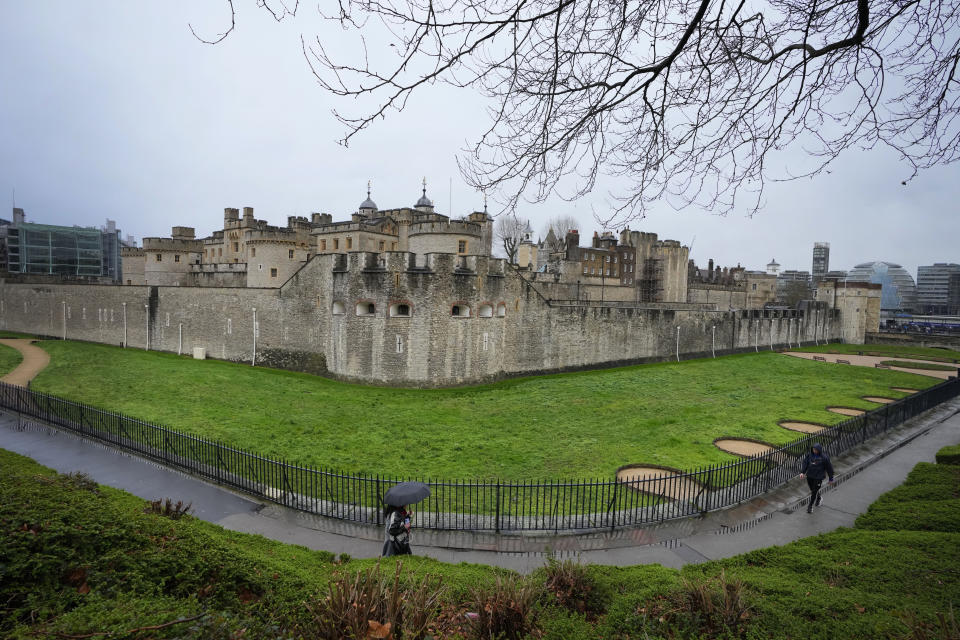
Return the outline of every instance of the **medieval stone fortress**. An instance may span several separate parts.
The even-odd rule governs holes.
[[[174,226],[169,238],[144,238],[142,248],[122,247],[121,283],[79,282],[12,274],[0,286],[0,324],[6,329],[307,371],[349,380],[392,385],[440,386],[479,382],[505,376],[751,351],[833,340],[862,343],[865,331],[875,330],[879,315],[879,284],[822,282],[816,298],[795,309],[769,308],[776,296],[776,275],[742,268],[697,267],[679,242],[636,231],[594,233],[589,246],[582,246],[578,230],[535,241],[529,227],[519,246],[516,265],[492,256],[495,220],[484,210],[453,218],[436,211],[425,186],[414,206],[380,210],[369,194],[348,219],[337,221],[328,213],[289,217],[283,228],[255,218],[253,208],[225,208],[223,228],[199,239],[192,227]]]

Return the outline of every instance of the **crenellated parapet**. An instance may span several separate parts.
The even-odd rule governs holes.
[[[203,241],[199,240],[172,238],[143,238],[143,251],[148,252],[193,252],[200,253],[203,249]]]

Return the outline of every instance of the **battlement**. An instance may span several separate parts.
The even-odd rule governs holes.
[[[267,227],[269,228],[251,230],[247,231],[244,236],[244,240],[248,243],[263,242],[273,242],[296,243],[298,239],[297,231],[293,229],[276,227]]]
[[[143,238],[143,251],[170,251],[193,252],[201,252],[202,248],[203,242],[199,240],[191,240],[176,238]]]
[[[375,252],[356,251],[342,254],[325,254],[321,257],[331,260],[331,267],[334,272],[412,272],[440,274],[505,276],[506,259],[475,255],[461,255],[446,253],[430,253],[422,255],[404,251]]]
[[[206,263],[202,264],[190,264],[190,271],[194,273],[218,273],[231,272],[233,273],[246,272],[248,267],[247,263]]]
[[[458,220],[454,221],[444,221],[422,222],[411,224],[409,228],[409,236],[414,236],[424,234],[433,234],[442,233],[480,237],[483,229],[483,225],[475,222]]]
[[[121,247],[121,257],[133,257],[144,256],[145,254],[144,249],[137,247]]]

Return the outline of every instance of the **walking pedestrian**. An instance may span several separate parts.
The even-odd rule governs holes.
[[[385,511],[385,540],[381,556],[388,556],[413,554],[409,543],[412,523],[412,514],[407,509],[407,505],[397,507],[389,505]]]
[[[821,505],[822,501],[820,491],[824,478],[828,476],[830,485],[834,482],[834,469],[829,457],[823,450],[821,444],[815,443],[804,459],[800,475],[801,479],[805,476],[811,492],[810,500],[808,504],[807,513],[812,513],[813,507]]]

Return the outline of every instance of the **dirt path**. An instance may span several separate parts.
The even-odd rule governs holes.
[[[679,475],[676,471],[652,467],[637,466],[623,469],[617,472],[616,479],[634,489],[648,494],[657,495],[673,499],[686,499],[698,494],[701,489],[700,484],[686,477],[680,478],[673,477]],[[665,479],[661,482],[657,482],[658,479]]]
[[[772,446],[748,440],[732,438],[727,438],[714,441],[714,445],[721,450],[734,455],[749,457],[766,453],[775,449]]]
[[[32,344],[32,339],[0,339],[0,343],[18,350],[23,356],[22,362],[11,372],[0,379],[3,382],[23,387],[28,387],[31,380],[49,364],[50,358],[48,353],[42,349]]]
[[[896,360],[908,362],[915,362],[928,363],[928,361],[890,356],[885,357],[869,356],[861,356],[854,354],[832,354],[808,352],[783,352],[787,355],[812,360],[815,356],[825,358],[828,363],[835,363],[838,359],[848,361],[851,365],[873,367],[880,362],[890,360]],[[889,367],[889,369],[944,379],[957,375],[957,371],[941,371],[921,369],[912,369],[904,367]]]
[[[783,421],[778,423],[778,425],[786,429],[803,433],[812,434],[818,433],[828,428],[827,426],[811,423],[799,421]]]

